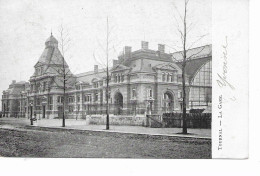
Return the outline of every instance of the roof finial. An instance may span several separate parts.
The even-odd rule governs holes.
[[[52,28],[51,30],[51,37],[52,35]]]

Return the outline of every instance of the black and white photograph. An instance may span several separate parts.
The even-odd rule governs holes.
[[[69,0],[43,1],[30,0],[20,1],[1,1],[0,13],[1,27],[1,51],[1,82],[0,155],[4,157],[91,158],[171,158],[175,159],[202,158],[211,158],[212,86],[211,1],[195,0],[127,1],[121,0],[77,1],[73,2]]]
[[[232,1],[202,0],[47,0],[0,0],[0,90],[1,94],[0,113],[0,158],[35,158],[48,159],[53,158],[88,159],[147,159],[179,159],[210,159],[215,158],[248,159],[248,13],[248,1],[241,0],[236,3]]]

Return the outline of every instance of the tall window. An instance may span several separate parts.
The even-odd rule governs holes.
[[[167,77],[167,82],[169,82],[170,78],[170,74],[168,72]]]
[[[171,74],[170,77],[170,81],[173,82],[174,82],[174,74]]]
[[[132,97],[135,98],[136,96],[136,89],[134,87],[132,90]]]
[[[95,93],[95,101],[98,101],[98,93]]]
[[[148,89],[148,97],[152,97],[154,95],[152,93],[152,89]]]
[[[117,74],[115,74],[114,78],[114,82],[117,82]]]
[[[162,73],[162,80],[164,83],[165,79],[165,73]]]
[[[57,98],[57,102],[59,103],[63,103],[63,97],[59,96]]]
[[[73,112],[74,108],[74,106],[69,106],[69,112]]]
[[[118,75],[118,82],[121,82],[121,77],[122,76]]]
[[[49,104],[52,105],[53,103],[53,97],[51,96],[49,96]]]
[[[86,100],[87,102],[91,102],[91,94],[89,94],[85,97],[87,97]]]
[[[43,82],[43,91],[47,90],[46,89],[46,82]]]

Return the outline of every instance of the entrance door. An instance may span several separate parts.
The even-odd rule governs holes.
[[[43,108],[42,112],[43,110],[43,114],[42,118],[45,118],[46,108],[45,109],[46,106],[44,104]]]
[[[163,106],[163,111],[167,113],[172,112],[174,109],[174,99],[172,93],[168,92],[166,92],[165,94],[164,92],[163,101],[164,102],[163,104],[164,108]]]
[[[117,115],[121,115],[123,112],[123,97],[121,93],[119,91],[115,96],[115,114]]]

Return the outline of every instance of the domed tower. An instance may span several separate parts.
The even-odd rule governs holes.
[[[53,36],[51,32],[51,36],[46,40],[45,44],[46,48],[49,47],[58,47],[58,42],[56,38],[54,37]]]
[[[73,75],[70,71],[69,67],[61,53],[58,47],[58,42],[56,38],[51,33],[50,37],[45,41],[45,47],[38,61],[34,66],[35,70],[34,74],[30,77],[30,81],[31,83],[35,81],[38,82],[38,80],[44,81],[45,78],[48,79],[51,77],[63,76],[62,75],[64,71],[67,75]]]

